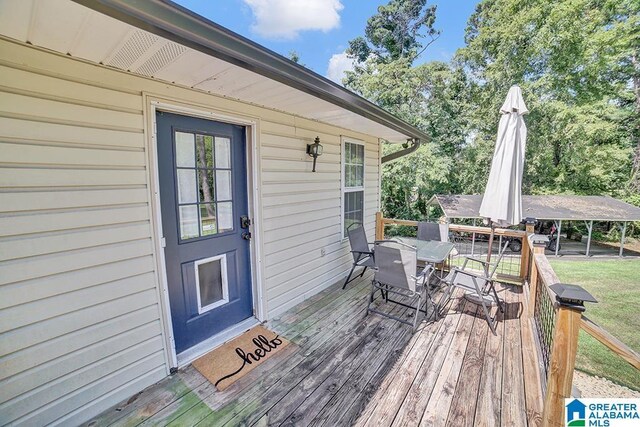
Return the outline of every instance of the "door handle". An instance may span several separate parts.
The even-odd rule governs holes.
[[[241,235],[242,239],[246,240],[250,240],[251,238],[251,233],[249,232],[243,232]]]

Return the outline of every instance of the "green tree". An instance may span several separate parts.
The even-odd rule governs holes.
[[[439,31],[434,28],[436,7],[427,5],[427,1],[393,0],[387,5],[379,7],[378,13],[369,19],[365,31],[365,36],[353,39],[347,52],[357,61],[354,72],[348,72],[344,82],[346,87],[354,90],[408,122],[418,127],[431,136],[431,143],[425,140],[416,153],[384,165],[383,170],[382,204],[385,215],[408,218],[422,218],[426,213],[426,203],[433,194],[449,191],[458,184],[452,166],[465,142],[466,132],[466,118],[461,112],[466,106],[466,77],[462,69],[451,69],[447,63],[437,62],[415,65],[416,59],[439,36]],[[401,148],[397,145],[385,144],[384,149],[385,155]]]
[[[427,146],[421,146],[416,153],[383,166],[383,209],[386,215],[417,219],[425,215],[425,202],[434,193],[482,193],[488,176],[499,120],[499,109],[511,84],[521,85],[530,113],[525,119],[529,130],[525,164],[524,193],[608,194],[640,205],[640,22],[640,2],[636,0],[483,0],[468,21],[464,46],[450,63],[432,62],[416,65],[416,58],[440,35],[435,26],[436,8],[425,1],[392,0],[369,19],[363,36],[352,40],[348,52],[357,61],[354,71],[346,74],[345,85],[418,127],[431,137]],[[392,145],[383,147],[385,154],[400,148]]]
[[[300,61],[300,57],[297,51],[293,50],[291,50],[288,56],[290,60],[296,63],[299,63]]]
[[[435,5],[427,6],[427,0],[391,0],[387,5],[378,7],[378,13],[369,18],[365,30],[365,36],[356,38],[350,41],[348,52],[361,63],[369,61],[388,63],[403,58],[409,58],[412,63],[439,35],[440,31],[434,29],[436,9]],[[425,44],[422,39],[428,39]]]
[[[638,191],[638,157],[640,153],[638,82],[639,17],[640,3],[635,0],[574,0],[570,1],[542,0],[537,1],[485,0],[479,4],[469,21],[466,33],[466,47],[459,51],[456,59],[470,74],[473,101],[472,132],[477,136],[465,156],[480,167],[463,178],[468,187],[473,182],[483,182],[486,176],[498,119],[498,109],[510,85],[520,84],[531,113],[525,120],[529,130],[523,191],[531,193],[566,192],[581,194],[608,194],[627,198]],[[635,146],[636,166],[632,167]]]

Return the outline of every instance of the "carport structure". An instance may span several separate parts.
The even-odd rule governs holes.
[[[524,195],[522,199],[523,217],[554,221],[558,230],[558,236],[560,236],[563,221],[583,221],[588,231],[587,246],[585,255],[589,256],[594,221],[599,222],[614,222],[621,232],[619,256],[623,255],[625,236],[628,222],[640,221],[640,208],[608,196],[549,195]],[[479,211],[483,195],[434,195],[429,201],[427,206],[439,206],[443,212],[448,221],[455,219],[471,219],[476,220],[480,218]],[[554,255],[558,256],[559,243],[557,242]]]

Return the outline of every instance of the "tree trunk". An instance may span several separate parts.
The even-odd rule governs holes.
[[[213,217],[215,216],[215,211],[212,204],[211,190],[208,179],[206,169],[200,169],[198,170],[200,185],[203,195],[203,199],[202,201],[206,203],[206,208],[208,216]],[[206,168],[206,149],[203,135],[197,135],[196,145],[198,152],[198,168]]]

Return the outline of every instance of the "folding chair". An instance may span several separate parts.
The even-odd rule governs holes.
[[[368,268],[374,268],[375,266],[373,251],[368,243],[366,234],[364,228],[361,224],[354,223],[347,229],[347,233],[353,258],[353,265],[343,285],[342,289],[345,289],[347,284],[363,275]],[[352,279],[351,277],[356,267],[363,267],[363,269],[359,276],[357,276]],[[355,224],[357,226],[352,228]]]
[[[372,288],[366,313],[373,312],[406,324],[412,325],[414,330],[417,328],[419,311],[427,314],[429,301],[430,302],[435,316],[437,309],[429,291],[429,281],[434,268],[429,265],[417,275],[417,255],[416,248],[399,242],[391,241],[382,241],[375,244],[375,257],[376,271],[372,283]],[[383,302],[398,304],[415,310],[413,323],[401,318],[372,307],[376,290],[380,290],[383,295]],[[415,306],[398,301],[389,298],[389,293],[403,297],[412,298],[416,302]],[[425,310],[421,309],[424,304]]]
[[[497,258],[494,262],[489,262],[473,257],[467,256],[462,266],[453,268],[443,280],[449,287],[438,306],[444,306],[442,301],[446,301],[450,298],[454,288],[459,288],[464,291],[470,301],[478,303],[482,306],[485,317],[494,335],[496,334],[496,319],[497,315],[492,317],[488,305],[496,304],[501,312],[504,313],[504,304],[498,296],[495,287],[494,275],[508,245],[508,241],[501,249]],[[469,261],[480,263],[482,267],[481,273],[467,269],[467,265]]]
[[[417,240],[432,241],[430,240],[439,241],[443,241],[441,233],[441,225],[447,225],[431,222],[423,222],[418,222],[417,235]]]
[[[420,221],[422,222],[418,222],[417,233],[417,239],[427,241],[438,241],[449,242],[449,224],[444,222],[444,224],[432,222]],[[448,264],[451,265],[451,258],[458,255],[458,251],[455,247],[449,255]],[[445,262],[440,266],[441,272],[441,276],[444,276]]]

